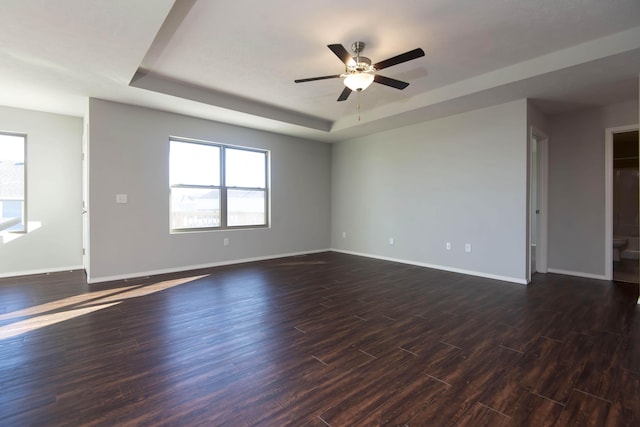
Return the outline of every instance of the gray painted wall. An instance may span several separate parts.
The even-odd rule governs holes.
[[[526,278],[526,130],[532,123],[549,134],[549,269],[598,277],[604,275],[604,128],[638,123],[638,105],[636,101],[546,117],[523,100],[339,143],[334,146],[101,100],[91,100],[90,209],[91,279],[95,281],[251,259],[334,248],[340,250],[517,281]],[[0,130],[28,133],[29,220],[42,226],[11,241],[0,240],[0,277],[79,268],[82,264],[81,201],[81,161],[82,120],[78,118],[0,106]],[[272,228],[261,230],[213,232],[172,235],[168,233],[167,138],[172,135],[271,149],[272,156]],[[128,193],[128,205],[116,205],[115,193]],[[471,242],[474,251],[467,255],[462,247]],[[221,245],[224,237],[231,238],[229,247]],[[443,249],[446,241],[452,242],[452,251]],[[396,240],[393,246],[388,243],[389,236]]]
[[[90,173],[89,197],[90,225],[90,281],[97,281],[232,262],[239,260],[270,257],[328,249],[330,232],[330,145],[133,106],[92,99],[90,105],[89,169]],[[271,151],[271,227],[266,229],[169,234],[168,141],[169,135],[267,149]],[[115,204],[117,193],[128,194],[128,204]],[[223,238],[231,239],[228,247],[223,246]]]
[[[332,150],[332,247],[337,250],[368,255],[526,283],[527,153],[527,101],[521,100],[334,144]],[[465,243],[472,243],[472,253],[464,252]],[[445,242],[452,242],[452,251],[445,250]],[[394,237],[394,245],[389,244],[389,237]]]
[[[29,224],[29,232],[25,234],[15,234],[0,236],[0,277],[76,269],[82,267],[82,229],[81,222],[82,188],[81,149],[83,122],[81,118],[0,106],[0,130],[27,134],[27,212]]]
[[[605,128],[621,126],[638,123],[638,101],[631,101],[604,107],[598,107],[549,117],[550,136],[549,147],[549,206],[548,263],[549,270],[604,278],[605,268]]]

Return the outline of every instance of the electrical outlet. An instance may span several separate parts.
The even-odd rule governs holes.
[[[394,245],[395,243],[395,241],[393,237],[390,237],[389,240],[389,245]]]
[[[465,252],[470,253],[472,250],[471,244],[470,243],[466,243],[465,246]]]
[[[119,204],[124,204],[128,203],[128,199],[127,194],[116,194],[116,203]]]
[[[445,246],[447,251],[450,251],[451,249],[451,242],[446,242],[446,245]]]
[[[342,233],[342,237],[344,240],[347,236],[347,235],[346,231],[343,231]]]
[[[224,238],[223,241],[223,245],[225,246],[229,246],[229,238]]]

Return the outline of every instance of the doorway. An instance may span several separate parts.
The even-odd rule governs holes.
[[[528,282],[534,273],[547,273],[547,205],[548,137],[540,130],[532,126],[529,137],[529,184],[528,243],[527,253],[528,257]]]
[[[639,128],[638,124],[609,128],[605,128],[605,189],[606,193],[605,204],[605,280],[613,280],[614,248],[613,232],[614,220],[614,211],[613,207],[614,203],[613,191],[614,179],[614,135],[624,133],[636,131],[637,132]],[[620,253],[621,243],[619,240],[616,245],[618,246],[618,256]],[[626,252],[625,256],[629,255]]]
[[[87,279],[90,279],[89,262],[89,229],[88,206],[88,202],[89,172],[88,167],[89,146],[88,142],[89,134],[89,127],[88,120],[85,116],[83,127],[82,148],[82,225],[83,247],[82,251],[84,268]]]
[[[606,275],[609,280],[631,283],[639,283],[640,265],[640,238],[639,215],[640,210],[639,197],[639,152],[638,125],[607,129],[606,137],[607,169],[607,217],[606,222],[607,226]]]

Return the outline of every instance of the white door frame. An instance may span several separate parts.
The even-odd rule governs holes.
[[[88,142],[89,134],[89,126],[88,119],[85,117],[83,125],[84,129],[82,143],[82,220],[83,266],[88,280],[90,274],[89,267],[90,262],[89,253],[89,209],[88,204],[89,172],[88,168],[89,146]]]
[[[613,134],[639,130],[638,124],[630,125],[607,128],[605,130],[605,262],[605,280],[613,280]]]
[[[538,142],[537,151],[537,201],[539,213],[535,218],[532,218],[530,205],[531,195],[530,196],[531,187],[530,183],[532,175],[530,168],[531,163],[530,158],[528,163],[529,174],[528,178],[529,184],[527,190],[528,204],[527,239],[527,278],[530,283],[533,272],[531,270],[531,240],[530,236],[531,230],[531,221],[537,221],[536,228],[536,272],[545,273],[548,271],[547,262],[547,238],[548,216],[548,136],[538,128],[531,126],[529,134],[528,147],[528,159],[531,154],[531,147],[534,136]]]

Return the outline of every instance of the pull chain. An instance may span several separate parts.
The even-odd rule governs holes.
[[[357,107],[358,121],[362,120],[361,119],[360,114],[360,91],[358,91],[357,94]]]

